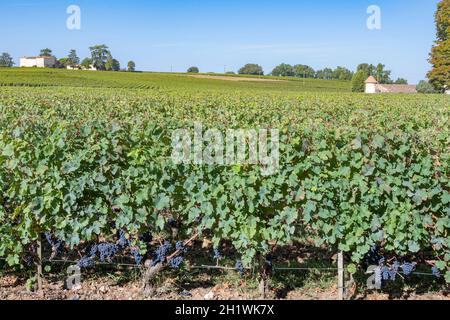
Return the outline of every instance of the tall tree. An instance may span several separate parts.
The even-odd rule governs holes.
[[[78,65],[80,63],[80,59],[79,58],[77,55],[76,50],[72,49],[73,50],[70,50],[68,57],[68,65],[73,66],[71,67]]]
[[[14,62],[10,54],[8,53],[2,53],[0,56],[0,67],[12,67],[14,64]]]
[[[432,49],[431,55],[429,60],[433,67],[431,71],[427,75],[434,88],[440,91],[446,88],[450,88],[450,0],[443,0],[438,3],[437,13],[436,11],[435,17],[437,33],[437,39],[435,44]]]
[[[129,61],[127,65],[128,71],[131,72],[135,72],[136,68],[136,65],[134,61]]]
[[[348,69],[344,67],[339,66],[333,71],[333,75],[332,78],[336,80],[351,80],[353,76],[353,72],[352,72]]]
[[[245,66],[241,68],[238,72],[239,74],[258,75],[264,75],[264,73],[263,69],[260,65],[256,64],[246,64]]]
[[[352,91],[355,92],[363,92],[365,91],[365,87],[366,75],[364,71],[363,70],[359,70],[353,75],[352,82]]]
[[[294,76],[294,71],[292,66],[288,64],[282,63],[274,68],[272,72],[272,74],[273,76],[290,77]]]
[[[41,49],[40,52],[39,56],[43,57],[48,56],[52,56],[52,50],[48,48],[44,48],[46,49]]]
[[[293,67],[294,72],[294,76],[300,78],[314,78],[315,76],[315,71],[312,67],[305,65],[298,64]]]
[[[92,64],[92,60],[88,58],[86,58],[81,62],[81,66],[85,69],[90,69],[90,68]]]
[[[89,48],[91,52],[91,60],[93,65],[99,70],[106,70],[106,66],[105,66],[108,60],[111,60],[111,54],[108,47],[105,45],[96,45]]]

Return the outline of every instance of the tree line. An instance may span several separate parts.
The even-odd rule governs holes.
[[[81,61],[75,49],[70,50],[67,56],[59,59],[54,56],[51,49],[47,48],[40,50],[39,57],[54,57],[56,61],[55,68],[65,68],[69,67],[74,68],[80,67],[86,69],[91,69],[91,67],[101,71],[120,71],[121,67],[120,62],[114,58],[107,45],[96,45],[89,48],[91,55],[90,57],[85,58]],[[0,56],[0,67],[13,67],[15,64],[10,54],[6,53],[2,53]],[[129,61],[126,69],[121,69],[124,71],[134,72],[136,69],[136,65],[134,61]]]

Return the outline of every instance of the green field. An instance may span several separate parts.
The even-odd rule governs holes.
[[[350,92],[351,86],[349,81],[336,81],[312,79],[300,79],[260,76],[245,76],[246,78],[284,80],[279,82],[246,82],[200,79],[190,77],[186,74],[164,73],[140,73],[75,71],[52,69],[40,69],[0,68],[0,86],[49,87],[47,86],[68,87],[100,88],[159,89],[193,89],[197,91],[242,91],[283,92],[323,91],[332,92]],[[232,77],[242,77],[237,74]],[[231,75],[221,75],[229,77]]]
[[[318,80],[274,82],[248,82],[195,79],[183,74],[124,73],[48,70],[0,69],[0,203],[0,257],[6,258],[10,266],[22,264],[30,244],[41,238],[44,232],[50,232],[69,247],[85,253],[87,243],[106,241],[115,245],[117,230],[123,230],[132,244],[142,254],[155,251],[153,246],[140,240],[139,235],[147,231],[171,242],[188,239],[198,232],[200,238],[210,239],[215,246],[231,243],[239,259],[247,266],[258,264],[258,256],[270,253],[274,245],[286,245],[298,241],[320,248],[347,253],[349,271],[355,272],[372,246],[377,245],[387,256],[416,261],[433,260],[444,274],[450,267],[450,133],[449,129],[450,97],[443,95],[367,95],[350,93],[350,83]],[[280,128],[280,169],[275,175],[263,176],[258,165],[227,166],[176,165],[171,160],[171,135],[175,129],[192,127],[194,121],[202,122],[206,128],[217,128],[223,132],[230,128]],[[180,230],[175,238],[165,232],[171,218],[181,223]],[[450,282],[450,271],[445,278]]]

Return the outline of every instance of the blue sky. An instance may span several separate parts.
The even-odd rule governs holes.
[[[65,56],[70,49],[77,49],[79,57],[89,56],[88,47],[94,44],[107,44],[116,58],[125,66],[128,60],[135,60],[138,70],[151,71],[183,71],[193,65],[198,66],[202,72],[223,72],[224,68],[235,71],[244,64],[249,62],[261,64],[266,72],[270,72],[274,66],[282,62],[293,64],[308,64],[315,68],[334,67],[341,65],[353,70],[361,62],[375,63],[382,62],[393,71],[393,77],[405,77],[413,84],[424,78],[430,67],[427,61],[435,36],[434,14],[438,0],[272,0],[130,0],[126,1],[80,0],[22,0],[10,1],[0,0],[0,52],[11,52],[17,63],[20,56],[37,54],[41,48],[50,47],[57,57]],[[71,3],[81,7],[81,30],[68,30],[66,26],[67,15],[66,10]],[[377,5],[381,8],[382,30],[369,30],[366,26],[368,5]]]

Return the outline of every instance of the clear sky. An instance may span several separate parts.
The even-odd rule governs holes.
[[[438,0],[207,0],[71,0],[0,0],[0,52],[9,52],[18,64],[19,56],[36,55],[44,47],[50,47],[58,58],[65,56],[70,49],[76,49],[81,58],[89,55],[88,47],[95,44],[107,44],[116,58],[125,66],[128,60],[135,60],[138,70],[151,71],[177,71],[184,71],[191,66],[198,66],[202,72],[223,72],[225,66],[228,71],[235,70],[249,62],[261,64],[267,73],[276,65],[283,62],[293,64],[308,64],[315,68],[334,67],[341,65],[353,70],[362,62],[374,63],[382,62],[393,71],[393,77],[404,77],[414,84],[424,78],[430,67],[427,61],[435,36],[434,14]],[[66,27],[67,7],[73,4],[81,8],[81,30],[70,30]],[[369,16],[366,11],[371,4],[381,7],[381,30],[369,30],[365,24]]]

